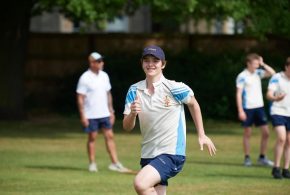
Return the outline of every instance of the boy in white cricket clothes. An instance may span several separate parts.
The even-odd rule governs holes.
[[[275,130],[277,135],[277,139],[275,148],[274,153],[275,158],[274,162],[274,166],[272,170],[272,174],[275,179],[290,178],[289,166],[290,160],[290,57],[288,57],[284,66],[284,70],[276,74],[270,79],[268,87],[267,97],[272,103],[270,110],[272,121]],[[281,174],[280,166],[280,162],[283,154],[284,151],[284,166]]]
[[[199,105],[195,98],[192,90],[185,84],[165,79],[163,75],[163,70],[166,64],[164,52],[160,47],[152,45],[147,47],[143,51],[141,61],[142,67],[146,75],[146,79],[131,86],[127,94],[125,105],[123,124],[123,128],[129,131],[133,129],[135,125],[136,117],[138,116],[140,124],[141,133],[143,138],[140,164],[142,168],[135,178],[134,185],[136,192],[143,195],[148,194],[166,194],[166,187],[168,184],[167,180],[180,172],[185,161],[186,133],[186,127],[183,103],[187,105],[196,126],[200,146],[203,151],[203,145],[206,144],[211,155],[215,154],[216,149],[213,143],[205,134],[203,126],[202,117]]]
[[[261,83],[261,78],[266,78],[271,76],[276,73],[269,65],[265,64],[261,56],[255,53],[247,54],[246,61],[246,69],[240,73],[237,77],[236,82],[236,100],[238,112],[238,116],[241,121],[244,128],[243,144],[245,157],[244,162],[244,166],[251,166],[252,164],[250,157],[250,138],[252,130],[251,126],[255,123],[255,126],[260,127],[262,135],[261,140],[260,151],[260,155],[258,159],[258,164],[268,166],[272,166],[273,162],[268,159],[265,155],[267,148],[268,139],[269,135],[269,131],[267,123],[267,119],[264,107]]]
[[[80,119],[84,130],[88,135],[87,147],[89,159],[89,171],[94,172],[98,171],[97,166],[95,162],[95,140],[98,134],[98,130],[102,130],[105,138],[106,147],[111,159],[111,163],[108,168],[114,171],[125,172],[130,171],[122,165],[118,160],[112,127],[114,123],[115,118],[112,100],[111,90],[111,86],[109,78],[106,72],[103,71],[104,62],[102,56],[96,52],[92,52],[88,58],[89,62],[89,69],[81,75],[78,83],[76,92],[77,94],[77,102],[78,108],[80,115]]]

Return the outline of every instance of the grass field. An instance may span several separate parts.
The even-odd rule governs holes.
[[[78,118],[51,117],[49,118],[36,118],[20,122],[0,122],[0,195],[13,194],[27,194],[31,195],[38,194],[66,194],[71,195],[78,194],[94,194],[117,195],[122,194],[126,195],[135,194],[132,184],[134,175],[117,173],[109,171],[107,167],[110,162],[106,152],[102,135],[97,140],[97,161],[100,172],[92,173],[87,172],[86,135],[80,130]],[[187,160],[183,170],[179,175],[169,181],[168,194],[219,194],[223,195],[240,194],[290,194],[290,180],[273,180],[270,174],[271,169],[267,167],[254,166],[247,168],[242,166],[243,157],[242,150],[242,131],[238,123],[211,121],[206,121],[205,125],[209,136],[213,139],[218,149],[217,155],[212,158],[205,152],[199,151],[196,135],[193,129],[193,125],[189,123],[187,142]],[[135,170],[139,170],[140,142],[141,138],[137,128],[130,134],[123,132],[121,128],[121,121],[118,121],[115,127],[115,137],[118,148],[119,157],[124,165]],[[255,163],[259,152],[259,131],[255,130],[251,139],[252,147],[252,159]],[[271,131],[268,156],[273,160],[273,154],[272,150],[274,145],[275,133]]]

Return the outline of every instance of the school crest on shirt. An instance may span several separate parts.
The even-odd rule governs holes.
[[[167,94],[164,98],[164,105],[165,107],[169,107],[171,105],[171,101],[172,101],[168,95]]]

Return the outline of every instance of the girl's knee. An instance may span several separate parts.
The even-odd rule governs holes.
[[[145,191],[146,191],[147,188],[146,187],[144,183],[145,182],[143,182],[139,179],[137,178],[139,177],[135,177],[134,182],[134,187],[136,192],[139,193]]]

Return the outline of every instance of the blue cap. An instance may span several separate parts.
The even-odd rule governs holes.
[[[160,47],[153,45],[149,45],[151,46],[146,46],[148,47],[144,48],[142,55],[142,58],[147,55],[152,55],[161,60],[165,60],[165,55],[163,51]]]

